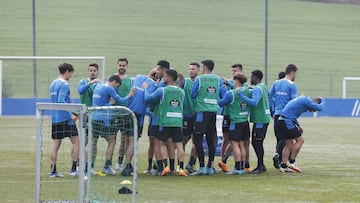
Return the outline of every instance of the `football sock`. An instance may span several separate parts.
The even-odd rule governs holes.
[[[250,163],[246,161],[245,162],[244,167],[246,168],[250,168]]]
[[[196,160],[194,156],[190,156],[189,160],[188,165],[193,166],[194,165]]]
[[[170,161],[170,170],[173,171],[174,171],[175,167],[174,169],[175,159],[169,159]]]
[[[160,160],[155,161],[157,162],[158,170],[160,172],[164,171],[163,170],[163,162],[164,161]]]
[[[153,162],[152,158],[150,159],[148,159],[148,167],[146,168],[151,169],[152,165],[152,160]]]
[[[252,144],[258,160],[258,165],[256,166],[260,167],[258,166],[262,166],[264,165],[263,160],[264,155],[263,140],[253,140]]]
[[[226,164],[227,160],[229,156],[230,155],[224,155],[223,159],[222,157],[222,162]]]
[[[295,163],[295,159],[289,159],[289,163],[291,164]]]
[[[51,172],[56,172],[57,171],[56,166],[56,164],[51,164]]]
[[[241,165],[239,161],[236,161],[235,164],[235,168],[236,170],[240,170],[241,169]]]
[[[281,167],[283,168],[287,168],[287,166],[285,162],[281,162]]]
[[[168,161],[169,160],[165,159],[163,161],[164,166],[167,167],[168,165]]]
[[[77,161],[73,161],[72,164],[71,170],[74,171],[76,171],[77,163]]]
[[[124,156],[123,158],[123,156],[119,156],[118,159],[118,163],[121,164],[122,164]]]
[[[240,169],[244,169],[245,167],[245,161],[240,161]]]
[[[184,169],[184,162],[182,161],[180,161],[179,164],[180,169]]]
[[[112,165],[112,161],[110,160],[106,160],[105,162],[105,166],[111,166]]]

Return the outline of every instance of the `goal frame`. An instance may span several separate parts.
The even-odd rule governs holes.
[[[135,113],[128,108],[124,106],[100,106],[96,107],[88,107],[87,109],[87,113],[91,112],[95,110],[122,110],[128,113],[131,117],[133,124],[134,136],[134,140],[133,144],[134,148],[133,157],[133,169],[134,169],[132,177],[132,203],[136,203],[137,186],[138,164],[138,127],[137,117],[136,117]],[[88,201],[90,200],[91,182],[91,176],[90,171],[89,169],[87,173],[88,178],[86,186],[85,198],[87,202]],[[91,137],[92,135],[92,124],[91,126],[92,121],[91,116],[88,116],[87,122],[88,130],[89,131],[88,136]],[[88,149],[88,158],[87,162],[90,163],[91,161],[91,156],[92,152],[91,147],[89,151]],[[91,146],[92,146],[92,139],[88,139],[88,146]]]
[[[79,112],[79,125],[80,129],[79,140],[79,165],[78,188],[78,198],[79,202],[84,202],[84,180],[85,158],[85,140],[84,117],[87,109],[84,104],[54,103],[47,103],[37,102],[36,105],[36,161],[35,184],[35,202],[40,203],[41,191],[40,185],[41,183],[41,163],[42,149],[41,151],[42,144],[42,140],[41,136],[42,136],[41,130],[42,118],[42,110],[63,110],[70,111]]]
[[[345,99],[346,99],[346,89],[347,81],[360,81],[360,77],[345,77],[343,78],[342,93],[342,98]]]

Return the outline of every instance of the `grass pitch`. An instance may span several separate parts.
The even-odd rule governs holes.
[[[360,198],[359,192],[360,182],[360,142],[357,135],[359,127],[359,119],[339,118],[302,118],[300,121],[304,129],[305,144],[297,160],[299,166],[303,169],[303,173],[285,174],[273,169],[271,160],[275,141],[272,129],[269,129],[265,143],[265,161],[269,172],[259,175],[247,175],[237,176],[220,173],[214,176],[186,177],[171,176],[167,177],[158,177],[142,174],[147,164],[146,153],[148,143],[146,134],[140,139],[139,148],[139,157],[138,202],[247,202],[358,202]],[[0,123],[1,137],[0,158],[3,162],[0,166],[0,202],[34,202],[35,140],[35,117],[22,118],[2,117]],[[114,196],[120,187],[120,182],[125,179],[118,174],[114,177],[105,177],[101,180],[106,184],[113,185],[114,190],[109,192]],[[255,154],[251,151],[251,165],[256,166]],[[63,181],[76,181],[75,179],[66,175]],[[66,196],[71,195],[76,197],[76,191],[69,191]],[[229,167],[233,167],[233,160],[230,156],[229,161]],[[68,151],[62,151],[61,156],[69,156]],[[58,179],[59,190],[65,186]],[[63,146],[70,146],[69,141]],[[189,160],[187,153],[185,161]],[[217,162],[220,157],[216,157]],[[61,198],[61,194],[57,197]]]
[[[137,1],[115,0],[99,1],[79,0],[75,1],[69,0],[58,1],[36,0],[37,36],[37,56],[106,56],[106,75],[115,73],[117,57],[129,57],[129,75],[144,74],[154,67],[159,59],[168,59],[174,67],[187,75],[188,64],[193,61],[200,61],[206,58],[214,59],[216,73],[230,78],[229,68],[231,64],[239,62],[243,64],[245,73],[250,76],[251,71],[257,69],[264,70],[264,34],[265,8],[264,1],[244,0],[230,0],[222,1],[210,0],[184,1],[168,0]],[[327,4],[293,0],[270,0],[269,5],[269,53],[269,75],[268,79],[269,85],[276,79],[278,72],[284,69],[287,64],[294,63],[300,68],[297,82],[300,92],[310,96],[341,97],[342,77],[360,76],[360,43],[359,32],[360,7],[356,5]],[[0,55],[32,55],[32,8],[31,1],[25,0],[3,1],[0,10],[0,43]],[[33,75],[32,61],[16,62],[4,61],[4,79],[12,97],[32,97]],[[48,97],[48,85],[57,75],[56,66],[64,61],[38,61],[38,97]],[[75,88],[79,80],[87,75],[87,65],[93,61],[80,62],[68,61],[74,63],[76,72],[71,84],[73,97],[78,97]],[[349,82],[348,97],[358,97],[358,82]]]

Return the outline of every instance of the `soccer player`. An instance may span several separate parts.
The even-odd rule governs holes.
[[[223,118],[222,129],[222,133],[223,137],[221,147],[221,161],[218,162],[218,166],[222,169],[223,172],[229,172],[229,170],[226,164],[228,158],[232,150],[231,149],[231,145],[229,142],[229,131],[230,119],[229,110],[227,106],[224,106],[222,112]],[[242,64],[238,63],[231,65],[231,70],[232,78],[235,74],[239,73],[242,73],[243,69]],[[224,82],[227,88],[227,90],[234,89],[234,81],[230,79],[231,80],[228,80],[224,79]]]
[[[274,104],[274,131],[276,138],[276,152],[273,157],[273,164],[275,168],[279,168],[280,160],[282,156],[282,151],[285,145],[285,141],[280,136],[277,129],[278,119],[283,109],[288,102],[298,96],[297,86],[294,82],[297,74],[297,67],[293,64],[289,64],[285,70],[285,78],[280,80],[275,81],[271,89],[269,94],[270,98],[269,100],[273,100]]]
[[[155,154],[155,136],[157,129],[156,127],[153,127],[152,122],[153,113],[148,106],[148,103],[146,103],[146,113],[149,117],[148,126],[148,136],[149,140],[148,153],[148,165],[144,173],[148,174],[149,173],[153,174],[157,172],[157,170],[155,170],[156,166],[154,163],[154,167],[152,167],[154,154]],[[144,89],[146,87],[144,86],[148,86],[148,91],[152,93],[157,89],[157,86],[156,81],[158,81],[160,75],[158,71],[159,71],[157,67],[153,69],[152,69],[146,77],[145,75],[144,81],[140,83]],[[134,82],[134,86],[139,80],[135,79]],[[143,84],[147,84],[148,85],[145,85]]]
[[[241,73],[236,73],[233,77],[233,83],[236,89],[229,90],[223,99],[219,101],[219,106],[223,107],[223,106],[227,105],[229,113],[230,120],[229,129],[229,138],[234,156],[235,164],[234,170],[226,174],[244,174],[245,164],[248,147],[246,148],[245,143],[249,140],[250,134],[249,124],[248,120],[248,116],[249,112],[247,103],[239,96],[238,92],[242,90],[246,96],[250,96],[249,91],[243,87],[247,80],[246,76]]]
[[[117,170],[122,171],[123,167],[122,163],[125,155],[128,154],[126,162],[127,162],[131,161],[133,148],[133,137],[131,134],[131,128],[130,124],[131,120],[129,115],[126,119],[127,124],[125,125],[120,126],[121,137],[120,140],[120,144],[118,152],[118,159],[116,167]],[[127,58],[119,58],[117,61],[117,74],[121,80],[121,85],[118,89],[117,87],[117,92],[120,97],[124,97],[130,93],[132,86],[132,82],[130,77],[126,74],[126,72],[128,68],[128,63],[129,63]],[[118,102],[114,105],[127,106],[128,102],[124,103],[122,102],[118,103]]]
[[[160,145],[165,145],[166,142],[168,149],[168,154],[170,161],[170,166],[165,167],[161,174],[163,176],[164,176],[174,171],[175,152],[174,145],[177,151],[180,168],[178,174],[181,176],[188,176],[184,170],[184,160],[183,137],[182,127],[183,119],[183,103],[185,95],[184,91],[175,84],[175,82],[177,79],[177,71],[172,69],[168,69],[164,75],[164,81],[167,85],[165,87],[159,88],[153,93],[149,94],[146,88],[145,97],[147,101],[159,100],[159,132],[158,141]],[[167,155],[162,153],[167,153],[167,150],[161,150],[162,157],[166,157]]]
[[[271,88],[269,91],[269,105],[270,109],[271,117],[274,118],[275,104],[275,100],[273,96],[271,94]],[[283,71],[282,71],[278,73],[278,76],[275,82],[284,78],[285,78],[286,73]],[[274,132],[275,130],[275,124],[274,126]]]
[[[112,167],[112,160],[114,149],[116,143],[117,125],[115,117],[105,110],[95,110],[92,115],[93,135],[96,139],[100,136],[106,140],[108,144],[105,157],[106,160],[102,172],[111,175],[115,175],[115,172]],[[93,97],[93,107],[102,106],[111,106],[110,98],[114,99],[117,102],[124,103],[128,102],[130,97],[134,95],[137,89],[132,89],[128,95],[123,98],[118,95],[115,89],[121,85],[121,79],[116,75],[112,75],[106,83],[101,83],[97,84],[94,90]]]
[[[165,167],[168,165],[167,158],[163,156],[162,150],[166,150],[165,146],[163,145],[159,139],[160,134],[159,129],[159,102],[153,101],[153,104],[148,104],[149,108],[150,120],[150,125],[148,129],[148,135],[150,140],[149,145],[149,150],[151,153],[150,147],[153,146],[154,151],[157,164],[157,170],[152,173],[154,175],[160,175]],[[154,71],[150,74],[151,76],[144,82],[143,87],[149,94],[153,93],[158,87],[164,87],[165,83],[160,81],[167,70],[170,69],[170,63],[165,60],[161,60],[157,62],[157,66]],[[149,156],[149,167],[150,165],[150,153]]]
[[[295,160],[304,142],[303,135],[302,137],[303,131],[297,119],[303,112],[310,111],[310,112],[321,111],[324,109],[325,104],[325,100],[319,97],[311,98],[307,96],[299,96],[286,104],[282,111],[278,121],[278,131],[283,139],[285,140],[286,145],[283,150],[282,155],[282,159],[280,167],[280,172],[301,172],[301,169],[296,166]]]
[[[78,85],[78,89],[77,89],[80,96],[80,103],[90,107],[92,106],[92,101],[93,91],[96,84],[101,81],[98,78],[99,68],[98,64],[94,63],[93,63],[88,66],[88,78],[87,78],[80,80],[79,84]],[[96,175],[96,171],[94,169],[94,164],[92,161],[91,166],[91,173]],[[86,135],[88,135],[88,130],[86,127]],[[86,145],[88,140],[88,136],[86,136]],[[86,164],[85,173],[87,170],[87,166]],[[96,151],[92,152],[96,154]],[[97,142],[93,142],[93,144],[95,143]]]
[[[196,78],[199,75],[200,67],[199,63],[195,62],[191,62],[189,66],[189,77],[185,78],[181,88],[184,90],[185,94],[183,117],[183,132],[184,138],[183,142],[184,150],[185,152],[185,147],[188,141],[192,138],[194,126],[195,120],[195,109],[196,101],[190,97],[190,93],[191,91]],[[192,144],[189,161],[187,165],[186,164],[186,168],[189,174],[195,172],[194,168],[192,167],[195,165],[197,154],[196,156],[196,151],[195,147],[194,140],[192,139]]]
[[[205,175],[203,174],[213,175],[215,172],[214,166],[215,146],[214,142],[216,129],[216,113],[218,110],[218,101],[221,91],[221,87],[226,94],[226,89],[220,79],[220,77],[212,73],[214,69],[214,61],[209,59],[202,61],[203,75],[198,76],[195,81],[192,89],[190,94],[191,98],[196,98],[196,105],[195,109],[196,113],[196,117],[194,131],[194,138],[196,150],[198,157],[200,166],[199,170],[190,175]],[[204,154],[203,141],[203,137],[204,133],[206,136],[206,140],[208,145],[209,153],[208,151],[209,158],[207,166],[205,168]]]
[[[71,176],[75,176],[79,175],[77,169],[76,171],[79,152],[79,142],[78,133],[75,122],[78,118],[77,114],[66,111],[60,110],[53,110],[51,112],[52,132],[51,136],[53,140],[50,153],[50,162],[51,166],[50,176],[48,176],[52,178],[57,177],[63,177],[62,173],[58,173],[56,166],[58,151],[64,138],[69,137],[72,144],[71,157],[72,161],[72,165],[69,174]],[[59,77],[52,82],[49,88],[50,94],[50,101],[53,103],[70,103],[70,87],[68,82],[74,73],[74,69],[72,65],[67,63],[63,63],[58,66],[59,73],[60,73]]]
[[[245,95],[244,91],[240,91],[240,96],[245,102],[249,104],[250,108],[250,120],[253,124],[252,133],[252,144],[258,160],[257,163],[257,167],[250,173],[257,174],[262,173],[267,171],[266,167],[264,164],[264,150],[263,143],[266,136],[268,125],[270,121],[270,113],[268,101],[268,90],[265,84],[262,83],[263,73],[259,70],[253,70],[251,76],[251,85],[254,85],[252,89],[250,98]]]

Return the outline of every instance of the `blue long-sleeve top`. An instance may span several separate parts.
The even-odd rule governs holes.
[[[221,107],[225,106],[231,103],[232,103],[232,102],[234,99],[234,97],[231,91],[227,91],[225,95],[222,99],[219,100],[218,105]]]
[[[281,118],[284,119],[288,119],[292,121],[294,121],[298,123],[297,118],[303,113],[310,110],[314,111],[320,111],[324,110],[325,104],[325,99],[321,97],[321,100],[320,104],[315,103],[310,97],[306,96],[300,96],[296,98],[287,103],[281,113]]]
[[[251,91],[251,98],[248,97],[243,94],[243,91],[241,91],[239,92],[239,96],[248,104],[251,106],[257,106],[262,96],[262,91],[259,87],[255,86],[254,86]]]

